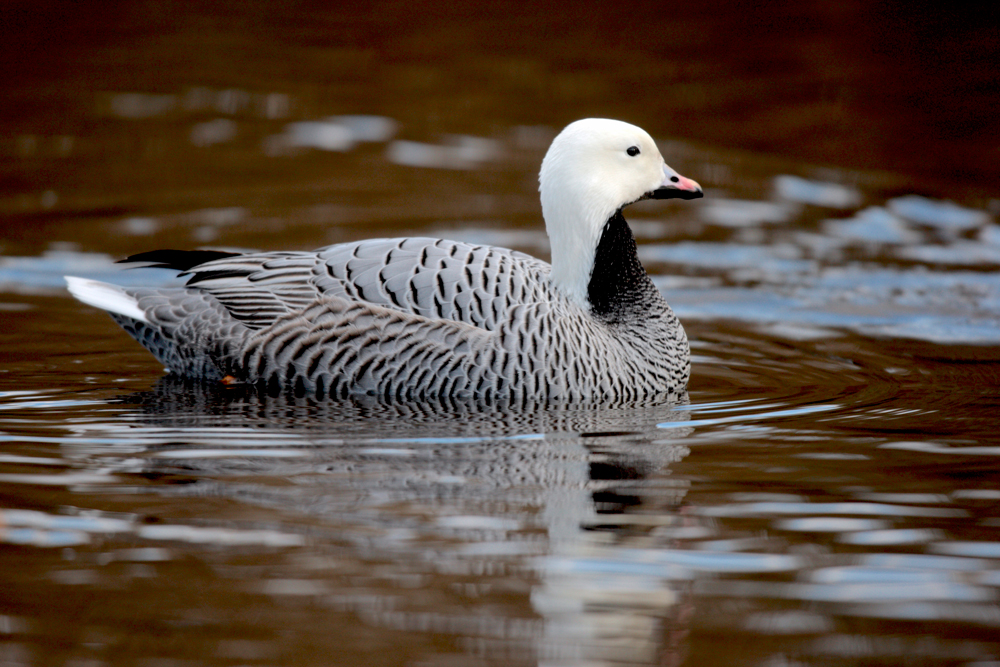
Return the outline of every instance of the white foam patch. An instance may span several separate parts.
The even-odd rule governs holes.
[[[82,302],[100,309],[127,317],[139,321],[148,323],[145,313],[139,308],[136,299],[129,295],[119,286],[88,279],[70,276],[65,277],[70,292],[73,296]]]

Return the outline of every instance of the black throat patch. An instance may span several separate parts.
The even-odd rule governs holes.
[[[636,242],[630,228],[619,209],[605,224],[596,251],[593,268],[588,286],[588,299],[595,317],[610,324],[616,324],[658,314],[662,308],[655,307],[663,300],[638,259]]]

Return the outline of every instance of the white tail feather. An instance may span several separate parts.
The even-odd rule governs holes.
[[[100,309],[142,322],[149,323],[144,312],[138,306],[137,300],[132,296],[126,293],[124,289],[116,285],[78,277],[65,276],[69,292],[76,298],[82,302]]]

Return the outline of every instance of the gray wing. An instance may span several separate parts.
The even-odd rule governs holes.
[[[208,262],[190,269],[188,285],[212,294],[236,318],[254,330],[267,327],[280,317],[301,311],[325,296],[375,305],[423,317],[457,321],[491,331],[504,321],[509,310],[517,305],[549,301],[548,264],[527,255],[506,249],[431,238],[402,238],[369,240],[330,246],[315,252],[260,253],[234,256]]]

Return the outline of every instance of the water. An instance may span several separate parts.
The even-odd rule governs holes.
[[[646,11],[640,23],[598,4],[587,7],[592,24],[558,12],[447,15],[390,4],[346,14],[303,3],[290,8],[258,2],[233,10],[126,4],[84,10],[17,3],[5,47],[22,62],[6,84],[0,193],[0,663],[15,665],[317,664],[356,665],[994,665],[1000,663],[1000,351],[1000,179],[995,167],[996,93],[991,93],[997,40],[971,10],[913,12],[849,4],[772,5],[750,18],[722,4]],[[547,257],[536,192],[538,163],[559,125],[591,113],[632,120],[650,129],[671,165],[707,187],[699,202],[644,202],[627,209],[644,264],[686,325],[695,357],[688,395],[676,404],[515,406],[444,401],[434,404],[312,401],[181,382],[169,376],[104,315],[67,297],[63,274],[130,280],[113,259],[157,247],[307,248],[370,236],[426,234],[503,245]]]

